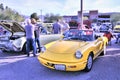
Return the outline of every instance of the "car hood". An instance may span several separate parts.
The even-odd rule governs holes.
[[[75,53],[77,49],[78,49],[86,44],[87,43],[83,41],[79,42],[81,41],[59,41],[55,43],[53,45],[47,49],[49,51],[53,53]]]
[[[0,25],[2,25],[4,28],[13,33],[18,32],[25,32],[25,30],[19,23],[15,22],[1,22]]]

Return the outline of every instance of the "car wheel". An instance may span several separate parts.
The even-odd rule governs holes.
[[[3,52],[7,52],[9,51],[3,50],[1,51]]]
[[[93,65],[93,56],[91,54],[88,56],[87,63],[85,69],[86,72],[89,72],[91,69]]]
[[[23,45],[22,52],[26,54],[26,43]]]

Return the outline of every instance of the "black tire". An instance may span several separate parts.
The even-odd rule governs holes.
[[[9,51],[3,50],[1,51],[5,53]]]
[[[26,42],[23,46],[22,51],[25,55],[26,53]]]
[[[88,57],[86,66],[84,70],[87,72],[89,72],[91,69],[93,65],[93,57],[91,53]]]
[[[22,51],[22,53],[26,54],[26,42],[23,46]],[[30,51],[32,51],[32,46],[30,46]]]

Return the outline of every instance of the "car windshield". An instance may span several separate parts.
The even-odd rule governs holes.
[[[88,41],[92,41],[94,39],[93,36],[93,31],[91,30],[70,30],[66,32],[65,31],[63,40],[77,40]]]

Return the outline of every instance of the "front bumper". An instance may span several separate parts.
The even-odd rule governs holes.
[[[44,59],[40,57],[38,57],[38,59],[42,65],[45,65],[43,66],[47,67],[51,69],[54,69],[64,71],[77,71],[85,69],[87,61],[86,59],[86,61],[78,62],[66,62],[68,63],[64,62],[59,62],[51,61]]]

